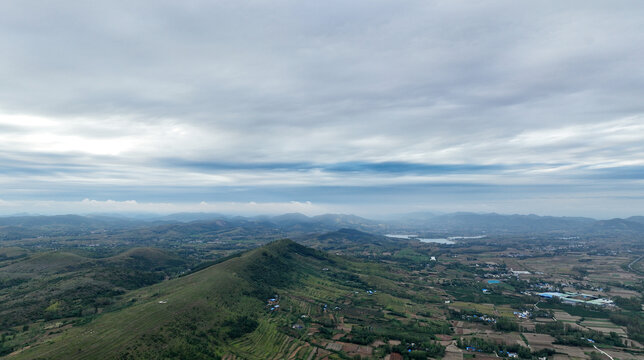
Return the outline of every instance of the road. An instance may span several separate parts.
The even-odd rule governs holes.
[[[629,270],[634,272],[638,273],[641,271],[635,270],[632,267],[632,266],[644,258],[644,256],[640,256],[640,257],[636,259],[630,263],[628,265]]]
[[[594,345],[592,346],[601,353],[605,355],[609,358],[611,359],[609,360],[614,360],[614,358],[602,350],[596,347],[598,346]]]

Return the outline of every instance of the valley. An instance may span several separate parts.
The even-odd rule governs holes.
[[[518,236],[504,233],[481,236],[443,235],[454,244],[422,242],[422,236],[389,236],[348,228],[335,228],[292,221],[287,227],[266,223],[216,220],[166,224],[130,224],[118,227],[88,228],[74,235],[61,234],[58,228],[49,235],[6,240],[0,252],[2,355],[8,359],[145,359],[149,358],[222,359],[461,359],[495,357],[533,359],[598,359],[609,355],[616,359],[644,359],[642,296],[644,279],[636,268],[642,248],[595,238],[563,237],[546,234]]]

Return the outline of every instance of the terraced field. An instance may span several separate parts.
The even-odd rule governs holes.
[[[246,359],[281,359],[285,358],[290,359],[307,359],[310,354],[317,350],[308,343],[286,335],[278,331],[274,321],[267,320],[263,320],[255,331],[248,336],[231,344],[233,349],[231,352],[236,356]]]

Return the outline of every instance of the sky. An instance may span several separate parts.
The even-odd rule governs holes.
[[[580,216],[607,218],[644,214],[644,11],[643,1],[390,1],[368,0],[338,1],[162,1],[25,1],[0,3],[0,214],[28,213],[183,212],[218,212],[235,214],[344,213],[381,217],[396,213],[461,211]]]

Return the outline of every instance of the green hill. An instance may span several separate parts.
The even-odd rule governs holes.
[[[418,317],[408,320],[406,310],[413,314],[425,312],[430,299],[421,299],[407,291],[393,279],[382,276],[386,272],[372,264],[351,262],[298,244],[289,240],[280,240],[254,250],[243,253],[197,272],[127,293],[116,307],[87,324],[71,328],[58,335],[11,356],[16,359],[111,359],[204,359],[223,358],[262,359],[273,358],[310,359],[323,357],[338,358],[359,355],[361,351],[371,353],[389,351],[384,348],[375,349],[367,345],[375,340],[395,338],[422,346],[424,350],[438,354],[443,349],[432,341],[434,333],[450,333],[448,323]],[[353,347],[344,348],[330,339],[334,335],[347,343],[353,342]]]
[[[273,295],[275,287],[287,287],[305,273],[313,270],[313,264],[317,262],[328,263],[322,254],[289,241],[278,241],[269,246],[252,251],[201,271],[129,294],[130,305],[121,310],[106,314],[87,326],[72,329],[50,344],[42,344],[20,354],[18,358],[63,358],[68,359],[111,358],[115,355],[136,358],[140,356],[156,358],[180,356],[187,358],[211,358],[226,347],[226,342],[258,326],[255,319],[264,311],[265,300]]]
[[[317,236],[305,236],[297,240],[305,245],[316,249],[320,249],[325,251],[340,252],[354,255],[366,253],[380,253],[388,251],[392,251],[407,247],[412,243],[418,241],[403,239],[393,239],[380,235],[368,233],[353,229],[344,228],[339,230],[322,234]]]
[[[23,273],[53,273],[80,266],[85,263],[92,261],[91,259],[70,253],[53,251],[55,252],[49,252],[36,254],[23,261],[15,262],[2,268],[1,272],[17,274]]]
[[[185,261],[163,250],[146,248],[136,248],[111,257],[97,259],[66,252],[54,251],[18,257],[0,263],[0,332],[17,326],[32,325],[36,321],[76,318],[96,313],[110,305],[113,297],[134,289],[160,282],[172,274],[185,270],[187,265]]]

